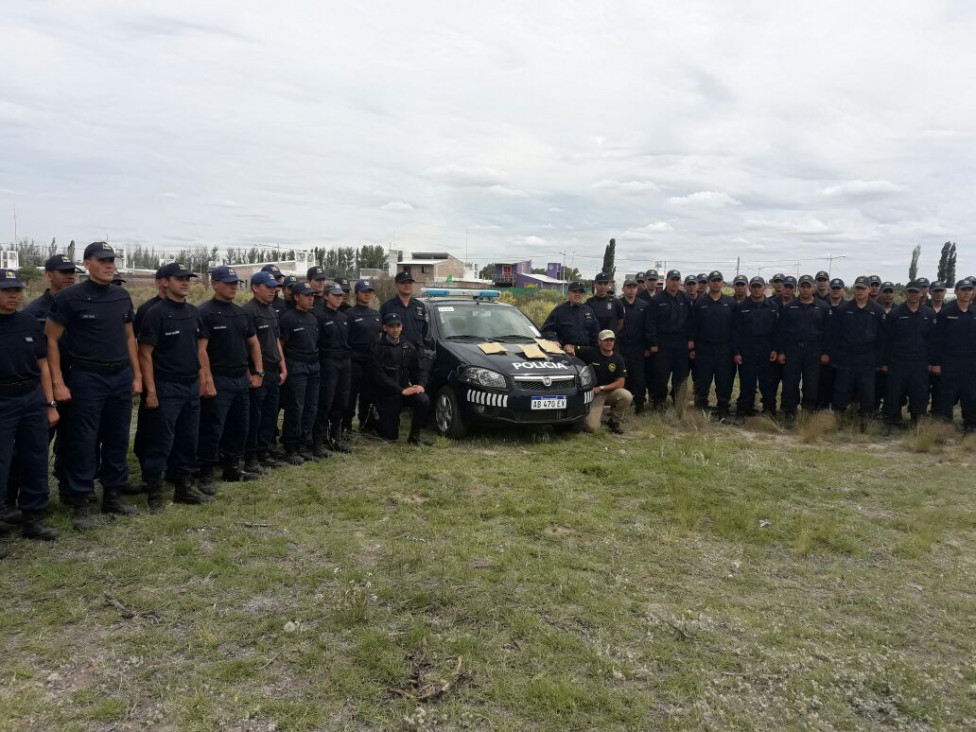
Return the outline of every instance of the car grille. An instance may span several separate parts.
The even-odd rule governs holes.
[[[539,375],[540,376],[521,376],[513,377],[518,388],[522,390],[536,392],[564,392],[571,390],[575,387],[575,376],[570,375],[552,376],[548,377]],[[550,381],[548,386],[545,382],[546,378]]]

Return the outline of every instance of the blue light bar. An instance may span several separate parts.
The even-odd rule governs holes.
[[[432,297],[446,297],[451,296],[460,297],[483,298],[496,298],[500,297],[500,291],[496,290],[477,290],[461,288],[423,288],[422,293]]]

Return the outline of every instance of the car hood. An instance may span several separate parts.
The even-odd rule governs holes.
[[[481,350],[476,342],[442,342],[441,345],[453,352],[462,363],[488,368],[510,376],[525,375],[543,375],[576,374],[583,363],[563,353],[557,354],[546,353],[546,359],[530,359],[521,352],[520,346],[527,343],[521,341],[499,342],[507,351],[503,354],[486,354]]]

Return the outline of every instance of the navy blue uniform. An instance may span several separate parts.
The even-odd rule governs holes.
[[[883,307],[870,300],[861,308],[854,299],[830,311],[827,335],[827,352],[836,369],[836,377],[832,407],[839,414],[845,412],[855,394],[860,407],[861,417],[868,417],[873,413],[875,402],[876,369],[881,365],[885,316]]]
[[[281,402],[284,409],[284,419],[282,429],[282,443],[289,454],[297,452],[310,443],[318,409],[320,386],[320,371],[318,347],[319,335],[319,320],[312,311],[301,311],[296,308],[290,308],[280,317],[280,338],[289,372],[288,377],[283,388]]]
[[[141,462],[146,444],[153,439],[147,425],[144,403],[145,399],[141,397],[137,411],[137,423],[136,432],[133,444],[133,452]],[[147,313],[156,305],[165,299],[157,295],[142,303],[135,311],[134,322],[134,332],[138,341],[140,329]]]
[[[249,424],[249,385],[248,374],[250,362],[248,339],[255,335],[254,319],[243,308],[231,302],[224,302],[214,298],[201,305],[199,311],[201,337],[207,339],[207,350],[216,393],[215,397],[201,400],[200,427],[197,456],[202,475],[210,475],[218,459],[225,468],[236,468],[239,460],[243,456]]]
[[[595,314],[589,306],[584,304],[575,305],[567,301],[556,306],[550,313],[543,325],[541,330],[544,337],[556,340],[562,345],[572,345],[577,347],[598,345],[599,324]]]
[[[690,339],[695,343],[695,366],[694,383],[696,408],[707,408],[711,386],[714,380],[717,402],[717,414],[722,417],[728,414],[734,375],[732,356],[731,333],[733,309],[736,303],[732,297],[721,295],[716,301],[710,293],[696,299],[692,309],[690,321]]]
[[[351,430],[353,417],[358,408],[359,422],[361,427],[367,420],[370,410],[371,401],[366,382],[365,374],[369,364],[372,346],[376,343],[382,333],[381,316],[378,311],[366,306],[355,305],[345,312],[349,326],[348,339],[352,352],[351,361],[349,399],[344,424],[345,430]]]
[[[936,324],[932,337],[931,365],[941,367],[941,376],[935,397],[934,412],[940,418],[951,421],[955,402],[961,401],[963,424],[967,431],[976,429],[976,307],[971,303],[966,311],[961,310],[955,301],[943,306],[937,317]]]
[[[884,407],[885,418],[891,423],[900,422],[903,399],[908,398],[909,412],[913,421],[925,415],[927,411],[929,386],[929,344],[936,321],[936,315],[931,308],[921,304],[914,312],[905,303],[893,308],[886,318],[884,329],[884,348],[882,363],[888,367]]]
[[[836,367],[831,363],[821,364],[818,391],[817,408],[821,410],[829,409],[832,403],[836,378]],[[841,300],[837,305],[832,305],[828,297],[822,300],[827,306],[829,311],[831,311],[845,302],[845,300]]]
[[[122,288],[111,284],[103,285],[90,280],[65,288],[55,296],[48,318],[66,329],[59,342],[71,368],[64,380],[71,393],[71,429],[65,432],[65,479],[67,498],[77,505],[89,502],[94,490],[94,479],[98,472],[106,497],[122,491],[129,478],[127,458],[132,407],[132,370],[129,351],[128,328],[132,326],[134,315],[130,295]]]
[[[7,502],[7,480],[10,474],[15,442],[18,455],[18,505],[24,513],[44,511],[48,504],[48,439],[47,402],[41,387],[40,360],[47,358],[47,340],[36,318],[23,312],[0,315],[0,372],[0,506]]]
[[[757,385],[761,396],[763,413],[772,416],[776,410],[776,394],[775,363],[769,358],[774,349],[774,338],[779,318],[780,308],[766,297],[758,302],[749,297],[734,306],[732,321],[732,356],[740,356],[742,360],[739,370],[739,394],[737,402],[737,414],[744,417],[755,414],[755,400]]]
[[[620,300],[609,295],[603,298],[594,295],[587,299],[585,302],[593,311],[597,319],[599,330],[609,329],[617,333],[619,326],[619,322],[624,316],[624,310]]]
[[[316,423],[318,439],[334,445],[341,437],[342,425],[345,415],[349,397],[351,370],[351,351],[348,340],[348,320],[345,313],[327,307],[319,316],[319,356],[321,373],[318,416]]]
[[[656,409],[663,408],[667,399],[670,380],[672,401],[676,401],[678,393],[688,376],[689,364],[688,349],[690,318],[692,302],[686,293],[680,290],[673,296],[664,290],[652,298],[649,313],[654,325],[655,345],[658,349],[652,360],[654,377],[651,385],[653,404]]]
[[[158,404],[156,409],[143,409],[143,427],[151,438],[146,440],[140,456],[143,481],[148,486],[159,486],[164,474],[172,481],[189,480],[195,467],[200,417],[200,396],[198,343],[200,336],[198,309],[191,304],[165,299],[155,304],[143,317],[138,338],[139,342],[153,346],[152,356],[153,376]]]
[[[261,456],[268,456],[273,450],[279,409],[280,393],[281,358],[278,341],[280,335],[278,311],[274,307],[274,300],[269,304],[262,303],[255,297],[242,307],[253,317],[256,335],[261,349],[263,369],[265,373],[260,387],[249,391],[249,424],[245,450],[246,461],[250,464]]]
[[[631,392],[638,412],[642,411],[643,406],[646,402],[647,382],[647,361],[645,353],[655,339],[654,322],[650,315],[648,301],[635,297],[633,304],[628,303],[625,298],[620,298],[619,302],[623,311],[623,325],[617,336],[616,350],[620,352],[626,364],[627,371],[626,389]]]
[[[774,339],[775,350],[787,360],[783,367],[781,405],[786,416],[795,416],[798,407],[801,403],[800,388],[802,381],[802,405],[805,411],[816,411],[821,358],[826,352],[826,327],[830,310],[823,302],[815,299],[809,303],[802,303],[796,298],[780,306],[780,314]]]
[[[51,309],[53,305],[54,299],[49,290],[45,290],[43,294],[24,307],[22,312],[30,315],[34,317],[40,322],[42,331]]]
[[[402,408],[412,408],[410,437],[417,437],[430,411],[430,400],[426,392],[406,396],[402,395],[402,389],[417,384],[424,385],[424,376],[416,348],[413,344],[400,338],[395,344],[384,335],[371,349],[372,356],[368,373],[378,415],[377,433],[386,440],[397,440],[399,433],[399,416]]]

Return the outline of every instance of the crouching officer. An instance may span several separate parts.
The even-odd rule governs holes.
[[[599,329],[597,318],[591,307],[583,303],[585,288],[582,282],[576,281],[569,284],[568,288],[567,301],[556,306],[549,314],[541,329],[544,337],[557,340],[565,352],[575,356],[576,349],[585,346],[596,346]]]
[[[139,331],[139,354],[144,386],[143,400],[144,406],[143,425],[147,437],[140,456],[144,491],[148,496],[148,508],[151,513],[159,513],[165,510],[162,485],[164,474],[175,485],[173,502],[196,505],[210,501],[211,497],[193,490],[192,479],[198,440],[200,409],[200,381],[210,381],[210,374],[201,368],[199,314],[196,307],[185,301],[191,286],[190,278],[198,277],[179,262],[163,265],[159,272],[166,285],[164,298],[145,314]]]
[[[197,456],[201,491],[210,495],[216,495],[214,468],[218,461],[223,465],[223,481],[249,480],[258,476],[241,470],[240,461],[244,453],[249,420],[249,391],[261,387],[265,375],[259,343],[257,339],[253,318],[241,307],[234,303],[240,281],[235,269],[221,265],[212,271],[211,278],[214,297],[199,307],[201,336],[207,366],[212,377],[201,385],[201,414]]]
[[[577,357],[592,367],[596,377],[593,400],[584,425],[585,431],[592,433],[600,428],[604,406],[610,406],[610,414],[607,424],[608,429],[616,434],[623,434],[621,423],[626,412],[633,400],[633,396],[624,386],[629,371],[622,356],[614,352],[616,339],[613,330],[605,329],[598,334],[599,348],[585,347],[578,350]]]
[[[906,302],[894,308],[885,320],[884,333],[884,355],[883,362],[887,367],[886,393],[884,399],[884,416],[888,426],[900,424],[902,419],[902,403],[907,395],[912,424],[926,415],[928,404],[929,382],[929,369],[928,356],[929,342],[936,320],[934,311],[921,303],[921,286],[916,280],[906,286]]]
[[[90,279],[58,292],[47,320],[48,353],[54,396],[57,401],[71,401],[71,426],[66,435],[64,472],[69,501],[73,508],[72,524],[78,531],[94,528],[94,479],[98,472],[103,488],[102,513],[127,514],[133,510],[122,502],[121,493],[129,478],[127,458],[133,394],[142,391],[141,375],[133,326],[134,315],[131,298],[125,290],[112,284],[116,253],[106,242],[94,242],[86,247],[83,258]],[[65,353],[70,360],[70,372],[66,379],[62,371],[59,348],[62,337],[66,338]]]
[[[43,524],[43,513],[48,504],[48,429],[57,423],[58,418],[47,360],[47,343],[36,317],[17,311],[22,299],[23,283],[12,270],[0,270],[0,340],[4,344],[0,352],[0,506],[6,495],[6,488],[15,441],[20,459],[20,481],[19,506],[22,516],[22,533],[26,538],[54,540],[58,533]],[[0,522],[0,536],[10,530],[8,525]],[[7,554],[6,546],[0,542],[0,559]]]
[[[289,378],[283,385],[281,402],[284,410],[282,434],[286,462],[291,465],[302,465],[306,460],[329,456],[322,446],[312,446],[312,438],[318,407],[320,386],[319,343],[319,321],[313,312],[315,292],[308,283],[298,283],[292,286],[294,306],[285,311],[280,320],[280,345],[285,359],[289,365]]]
[[[424,376],[415,345],[400,337],[403,329],[400,316],[396,313],[388,313],[383,316],[383,335],[373,347],[369,374],[374,403],[379,416],[376,427],[378,435],[386,440],[395,441],[399,435],[399,416],[402,409],[408,407],[412,409],[411,427],[408,439],[409,444],[423,444],[428,446],[433,443],[421,437],[421,429],[427,418],[430,410],[430,400],[424,389],[423,380]]]

